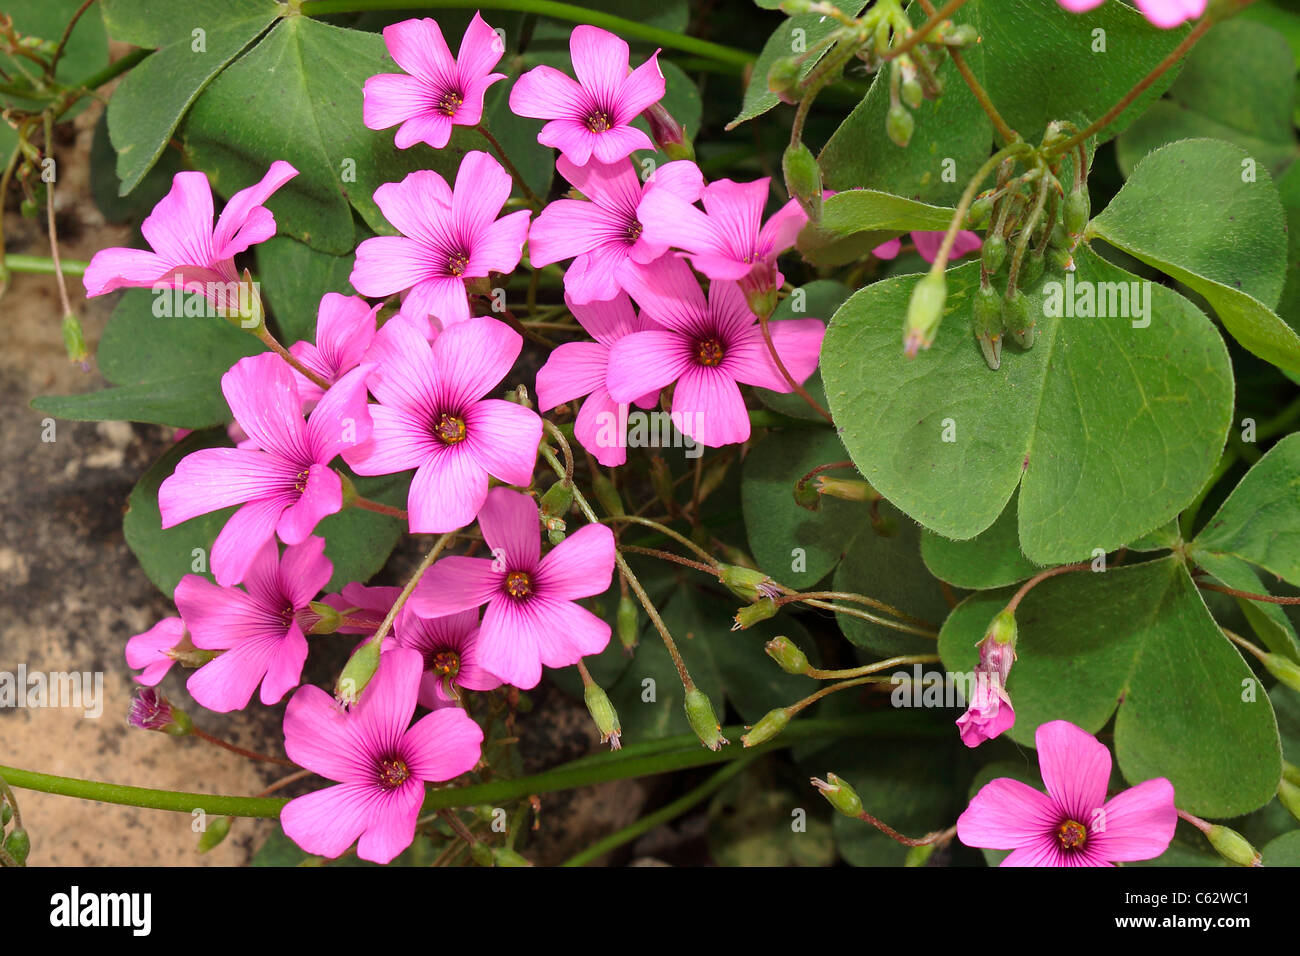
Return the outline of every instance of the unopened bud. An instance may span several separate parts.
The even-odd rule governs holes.
[[[621,516],[626,513],[621,497],[610,479],[599,469],[593,469],[591,478],[594,493],[598,501],[606,512],[612,516]]]
[[[735,595],[746,600],[755,601],[763,597],[770,597],[780,593],[769,576],[760,570],[736,565],[722,565],[718,572],[719,580]]]
[[[942,272],[930,271],[916,283],[909,302],[904,331],[904,352],[909,358],[914,357],[920,349],[929,348],[943,317],[947,291],[945,278]]]
[[[25,866],[31,847],[30,837],[26,828],[18,827],[11,831],[4,841],[2,848],[18,866]]]
[[[1282,683],[1300,693],[1300,665],[1288,657],[1274,653],[1268,653],[1263,656],[1262,661],[1266,669]]]
[[[1017,279],[1017,286],[1025,288],[1036,288],[1045,270],[1045,254],[1037,251],[1031,251],[1029,255],[1024,258]]]
[[[74,314],[69,313],[62,318],[62,333],[69,361],[83,365],[87,363],[89,356],[81,324]]]
[[[860,479],[847,479],[824,475],[818,475],[815,480],[817,494],[846,500],[871,503],[881,500],[882,496],[867,481]]]
[[[379,667],[381,650],[379,641],[370,639],[358,647],[346,664],[336,683],[334,695],[339,702],[347,706],[355,704]]]
[[[1007,331],[1022,348],[1028,349],[1033,347],[1037,337],[1036,322],[1031,310],[1029,301],[1023,292],[1018,290],[1011,296],[1003,299],[1002,316],[1003,325]]]
[[[765,652],[787,673],[797,675],[807,675],[813,669],[805,653],[786,636],[779,636],[765,643]]]
[[[184,736],[193,732],[193,723],[184,711],[172,705],[169,700],[153,687],[139,689],[128,710],[128,721],[131,725],[140,729],[163,732],[175,736]]]
[[[336,633],[343,622],[343,616],[337,609],[326,603],[312,600],[309,605],[310,611],[319,618],[308,630],[308,633],[314,635],[331,634]]]
[[[788,724],[790,720],[790,715],[785,708],[775,708],[766,714],[741,737],[742,746],[746,748],[762,744],[778,735]]]
[[[661,103],[655,103],[641,113],[642,117],[646,119],[650,130],[651,137],[660,150],[672,160],[693,160],[695,156],[692,145],[683,128]]]
[[[989,235],[984,239],[981,249],[981,258],[983,271],[989,275],[997,274],[1006,260],[1006,246],[1005,239],[999,235]]]
[[[921,83],[917,79],[914,73],[908,76],[905,71],[905,76],[900,85],[900,93],[903,103],[912,110],[918,109],[922,104],[925,98]]]
[[[905,867],[924,867],[937,848],[937,842],[932,842],[910,847],[903,862]]]
[[[717,719],[709,697],[693,684],[686,692],[684,707],[690,726],[705,747],[715,752],[730,742],[721,733],[721,726]]]
[[[780,607],[769,597],[763,597],[753,603],[740,608],[734,616],[733,631],[746,629],[775,616]]]
[[[584,699],[590,714],[600,734],[601,743],[609,743],[612,750],[620,749],[621,726],[616,710],[603,689],[593,680],[587,680],[584,689]]]
[[[965,225],[970,228],[977,228],[983,226],[988,220],[992,211],[993,203],[991,196],[982,196],[973,202],[968,212]]]
[[[630,654],[638,643],[639,625],[639,616],[637,603],[629,594],[624,594],[620,599],[616,615],[616,621],[618,637],[625,651]]]
[[[809,148],[801,141],[789,145],[783,154],[782,167],[787,190],[798,202],[812,223],[820,221],[823,199],[823,188],[821,168]]]
[[[1284,778],[1280,781],[1277,793],[1280,802],[1296,820],[1300,822],[1300,786]]]
[[[1255,867],[1261,865],[1261,854],[1237,831],[1219,824],[1211,824],[1206,832],[1206,836],[1213,847],[1223,858],[1239,866]]]
[[[977,290],[974,301],[972,323],[974,334],[990,369],[997,370],[1000,366],[1000,359],[1002,347],[1002,306],[1001,297],[992,286],[982,284]]]
[[[979,42],[979,36],[977,28],[970,24],[960,24],[943,34],[943,42],[946,46],[960,48],[972,45]]]
[[[1090,198],[1086,187],[1081,184],[1071,191],[1066,197],[1063,204],[1062,220],[1066,231],[1072,239],[1077,239],[1084,232],[1090,217]]]
[[[782,101],[788,104],[798,104],[802,94],[799,88],[801,66],[794,56],[780,57],[772,63],[767,76],[768,89]]]
[[[230,831],[233,819],[225,816],[214,819],[201,834],[196,848],[199,853],[207,853],[222,843]]]
[[[571,509],[574,498],[572,484],[562,479],[551,485],[539,500],[540,512],[545,517],[561,518]],[[560,528],[564,529],[562,521]]]
[[[862,813],[863,807],[861,800],[851,786],[833,773],[827,773],[826,780],[812,778],[812,783],[835,809],[841,813],[856,819]]]
[[[915,122],[911,113],[901,103],[892,105],[887,113],[886,124],[886,131],[889,138],[893,143],[901,148],[907,148],[914,131]]]
[[[801,480],[795,483],[793,491],[795,502],[800,506],[811,511],[819,510],[821,502],[821,497],[814,481]]]

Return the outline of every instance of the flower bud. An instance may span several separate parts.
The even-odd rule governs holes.
[[[790,195],[795,197],[811,222],[818,222],[821,216],[823,197],[822,170],[809,148],[802,141],[788,145],[783,155],[782,166],[786,188]]]
[[[1066,196],[1063,206],[1062,218],[1065,229],[1071,239],[1077,240],[1085,230],[1090,217],[1090,198],[1086,187],[1081,184],[1076,187]]]
[[[25,866],[31,847],[30,837],[26,828],[18,827],[11,831],[0,848],[9,855],[18,866]]]
[[[621,516],[626,513],[620,496],[612,481],[599,469],[592,469],[592,480],[593,490],[598,501],[606,512],[612,516]]]
[[[1024,258],[1017,279],[1017,285],[1026,288],[1036,288],[1045,270],[1045,256],[1042,252],[1032,251]]]
[[[1300,822],[1300,786],[1285,778],[1280,781],[1277,793],[1280,802],[1291,814],[1296,820]]]
[[[835,809],[841,813],[856,819],[863,812],[863,806],[861,800],[851,786],[833,773],[827,773],[825,781],[812,777],[812,783]]]
[[[686,691],[684,707],[691,727],[706,748],[715,751],[730,743],[721,733],[721,727],[708,696],[692,684]]]
[[[540,510],[543,516],[559,518],[568,513],[571,508],[574,498],[572,484],[561,479],[551,485],[539,500]]]
[[[1070,249],[1072,244],[1064,225],[1060,222],[1056,222],[1053,226],[1048,242],[1050,248],[1057,249]]]
[[[371,638],[356,649],[341,673],[336,684],[334,696],[342,705],[349,706],[355,704],[379,667],[381,650],[380,642]]]
[[[807,675],[811,670],[811,664],[803,651],[786,636],[779,636],[765,643],[765,651],[786,673],[798,675]]]
[[[1261,660],[1267,670],[1281,682],[1293,690],[1300,692],[1300,665],[1288,657],[1274,653],[1268,653],[1263,656]]]
[[[990,369],[997,370],[1000,366],[1003,327],[1001,297],[992,285],[982,285],[977,289],[974,302],[972,323],[974,334]]]
[[[988,235],[983,241],[981,251],[982,270],[989,275],[997,274],[1006,260],[1006,246],[1005,239],[999,235]]]
[[[0,795],[0,828],[7,827],[13,816],[13,809],[7,802],[3,802],[4,798]]]
[[[861,479],[847,479],[824,475],[818,475],[814,481],[817,494],[846,500],[871,503],[879,501],[883,497],[869,483]]]
[[[992,212],[993,202],[991,196],[981,196],[973,202],[968,212],[965,225],[969,228],[977,228],[983,226],[988,220]]]
[[[167,698],[150,686],[139,690],[131,703],[128,713],[128,721],[131,725],[140,729],[164,732],[174,736],[185,736],[193,731],[192,721],[184,711],[172,705]]]
[[[785,708],[775,708],[766,714],[741,737],[742,746],[746,748],[762,744],[779,734],[788,724],[790,720],[790,715]]]
[[[651,137],[659,149],[671,160],[693,160],[695,155],[692,145],[683,128],[661,103],[655,103],[642,112],[642,117],[646,119],[650,130]]]
[[[794,56],[780,57],[772,63],[767,76],[768,89],[782,101],[788,104],[798,104],[802,94],[799,87],[801,69],[798,60]]]
[[[82,327],[75,314],[69,313],[62,318],[62,333],[69,361],[75,363],[86,365],[88,361],[89,355],[85,341]]]
[[[756,601],[763,597],[770,597],[780,593],[775,587],[770,577],[760,570],[736,565],[722,565],[718,572],[719,580],[735,595],[745,600]]]
[[[961,24],[943,34],[943,42],[946,46],[958,48],[966,47],[979,42],[979,36],[977,28],[971,24]]]
[[[911,847],[905,855],[904,867],[923,867],[927,865],[929,859],[937,848],[938,841]]]
[[[1223,858],[1236,865],[1253,867],[1261,865],[1261,854],[1237,831],[1219,824],[1211,824],[1206,832],[1206,836],[1213,847]]]
[[[197,846],[197,851],[202,854],[210,851],[222,843],[230,831],[234,818],[222,816],[217,818],[207,825],[207,827],[200,835]]]
[[[764,620],[772,618],[779,611],[779,606],[769,597],[763,597],[753,603],[740,608],[735,615],[732,631],[747,629]]]
[[[638,605],[631,595],[625,594],[620,598],[616,615],[616,627],[619,639],[626,653],[630,654],[638,643],[639,625]]]
[[[234,308],[230,308],[231,303],[227,303],[225,319],[237,327],[255,334],[261,334],[265,329],[265,318],[262,304],[250,271],[245,269]]]
[[[819,510],[821,502],[820,492],[814,482],[801,480],[794,485],[793,493],[795,501],[799,506],[811,511]]]
[[[914,131],[915,122],[910,112],[901,104],[893,104],[887,113],[886,126],[886,131],[889,138],[893,143],[901,148],[907,148]]]
[[[343,616],[339,610],[324,602],[312,601],[309,605],[310,611],[318,617],[317,621],[310,626],[307,633],[312,635],[331,634],[336,633],[343,622]]]
[[[1049,246],[1047,257],[1048,263],[1053,271],[1060,274],[1073,271],[1074,267],[1072,254],[1069,248],[1061,248]]]
[[[1027,296],[1018,289],[1012,296],[1003,299],[1002,320],[1006,330],[1022,348],[1028,349],[1033,347],[1037,337],[1036,323]]]
[[[917,282],[910,297],[904,331],[904,351],[909,358],[914,357],[921,348],[929,348],[943,317],[947,291],[945,278],[942,272],[931,271]]]
[[[621,725],[616,710],[603,689],[593,680],[587,680],[584,689],[584,699],[589,712],[601,735],[601,742],[610,744],[612,750],[620,749]]]

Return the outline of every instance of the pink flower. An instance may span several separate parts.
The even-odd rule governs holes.
[[[454,125],[475,126],[481,119],[485,91],[494,83],[505,78],[505,74],[490,72],[505,51],[500,37],[476,12],[463,36],[458,57],[453,60],[438,23],[432,19],[411,19],[385,27],[383,34],[389,54],[407,74],[381,74],[370,77],[363,86],[363,121],[368,129],[381,130],[400,124],[394,145],[405,149],[421,141],[436,149],[445,147]]]
[[[213,226],[213,197],[206,174],[189,170],[175,174],[172,187],[140,227],[153,252],[118,247],[99,250],[88,264],[83,279],[88,297],[98,296],[123,287],[184,287],[191,283],[231,283],[240,280],[233,261],[235,255],[276,234],[275,218],[263,204],[283,184],[298,174],[296,169],[284,161],[274,161],[261,182],[234,194]]]
[[[375,334],[378,305],[371,306],[359,297],[327,292],[320,300],[314,343],[299,340],[289,347],[289,352],[305,366],[330,383],[336,382],[360,363]],[[325,394],[321,387],[293,369],[297,390],[305,405],[313,405]]]
[[[510,484],[529,485],[542,432],[541,419],[532,411],[509,401],[482,398],[508,373],[522,347],[522,337],[497,320],[481,316],[446,329],[430,344],[408,322],[388,322],[382,327],[366,357],[379,365],[369,385],[380,403],[369,408],[374,424],[369,440],[347,450],[343,458],[360,475],[381,475],[416,469],[408,495],[409,528],[413,533],[445,533],[472,523],[487,494],[489,475]]]
[[[167,653],[185,638],[185,628],[181,618],[173,616],[165,618],[146,631],[130,638],[126,644],[125,655],[128,668],[144,670],[133,678],[142,685],[152,687],[160,683],[176,660]]]
[[[792,246],[808,218],[796,200],[791,200],[763,224],[762,217],[770,189],[770,177],[740,184],[727,179],[715,180],[702,190],[703,211],[668,190],[656,190],[647,194],[639,210],[646,240],[686,250],[695,268],[711,279],[734,280],[747,279],[759,288],[778,288],[784,279],[776,268],[776,257]]]
[[[958,819],[957,832],[962,842],[971,847],[1015,850],[1000,864],[1004,866],[1108,866],[1112,863],[1150,859],[1161,855],[1171,842],[1177,821],[1172,784],[1165,777],[1148,780],[1105,800],[1112,762],[1110,752],[1091,735],[1067,721],[1059,720],[1040,725],[1035,736],[1046,795],[1013,778],[996,778],[981,789]]]
[[[501,681],[483,668],[479,662],[478,648],[479,624],[477,609],[469,609],[440,618],[423,618],[413,613],[409,607],[403,607],[394,626],[395,644],[421,653],[424,668],[419,691],[419,704],[433,710],[459,700],[458,688],[486,692],[501,686]]]
[[[1204,13],[1206,6],[1206,0],[1135,0],[1136,5],[1146,18],[1155,26],[1167,29],[1176,27],[1189,20],[1200,17]],[[1103,0],[1059,0],[1061,6],[1072,12],[1081,13],[1099,6]]]
[[[609,349],[607,385],[612,402],[626,402],[654,393],[675,380],[671,417],[679,432],[710,448],[745,441],[750,435],[749,419],[738,384],[749,384],[779,392],[792,390],[771,358],[760,329],[736,282],[712,281],[707,302],[691,270],[679,259],[666,257],[653,264],[645,280],[636,279],[629,290],[643,312],[664,328],[632,333],[617,340]],[[791,376],[801,384],[815,370],[825,327],[817,319],[793,319],[768,323],[773,342]]]
[[[352,710],[344,712],[325,691],[313,686],[302,687],[291,699],[284,718],[285,747],[290,760],[338,784],[291,800],[281,811],[280,821],[285,833],[306,852],[332,858],[340,855],[358,839],[357,856],[370,862],[387,863],[412,843],[426,783],[448,781],[473,769],[481,757],[482,730],[461,708],[438,709],[410,725],[415,709],[422,664],[420,654],[402,647],[383,653],[375,675]]]
[[[426,170],[413,171],[399,183],[386,183],[375,190],[374,199],[388,220],[401,232],[402,236],[380,236],[365,240],[358,247],[350,282],[361,295],[381,297],[410,289],[401,311],[412,316],[436,316],[445,326],[471,317],[464,280],[488,276],[492,272],[509,273],[518,264],[528,230],[529,210],[523,210],[495,219],[511,191],[512,181],[500,164],[486,152],[467,152],[459,168],[454,192],[439,174]]]
[[[571,33],[570,49],[577,82],[558,70],[545,65],[536,67],[519,78],[510,93],[509,106],[519,116],[550,120],[539,133],[538,142],[559,149],[575,166],[585,166],[592,157],[602,163],[614,163],[638,149],[654,149],[649,137],[629,124],[645,109],[663,98],[666,83],[657,61],[658,51],[629,75],[629,48],[626,42],[606,30],[582,24]]]
[[[919,255],[927,262],[933,263],[946,233],[938,231],[915,231],[910,233]],[[981,247],[981,239],[977,233],[963,230],[957,233],[949,259],[956,260],[969,253],[978,251]],[[901,240],[895,237],[872,250],[872,254],[881,259],[890,260],[896,258],[901,249]]]
[[[447,557],[438,561],[423,577],[408,605],[422,617],[442,617],[487,604],[477,641],[477,664],[501,681],[527,690],[539,683],[542,665],[555,668],[573,665],[582,657],[603,651],[612,632],[608,624],[576,603],[577,599],[603,593],[610,585],[615,559],[614,536],[608,527],[590,524],[571,534],[543,558],[540,554],[540,529],[537,506],[531,498],[510,489],[496,488],[490,492],[478,516],[479,526],[495,558]]]
[[[667,190],[688,204],[696,201],[703,187],[703,178],[696,164],[685,161],[670,162],[658,168],[642,188],[631,161],[625,160],[612,164],[593,162],[578,167],[562,155],[557,161],[557,169],[588,201],[560,199],[548,204],[531,227],[529,239],[530,262],[539,267],[568,258],[575,258],[565,274],[566,297],[577,304],[614,299],[625,286],[627,275],[664,255],[669,244],[650,242],[644,235],[638,211],[644,197],[657,190]]]
[[[1015,724],[1015,716],[1011,701],[1005,689],[1007,679],[1016,656],[1015,649],[1017,630],[1013,611],[1004,610],[993,619],[985,636],[979,644],[980,656],[974,675],[975,681],[971,700],[966,711],[956,721],[962,741],[967,746],[973,748],[985,741],[995,738]]]
[[[185,457],[158,489],[162,528],[170,528],[193,517],[237,504],[244,505],[229,519],[214,543],[211,558],[213,573],[221,585],[239,584],[262,545],[277,535],[288,545],[304,542],[322,518],[342,508],[341,477],[328,465],[342,450],[369,436],[371,424],[366,397],[366,378],[373,367],[365,364],[347,374],[325,394],[305,423],[302,417],[302,402],[289,366],[270,352],[242,359],[223,376],[222,389],[236,420],[257,447],[201,449]]]
[[[172,733],[179,736],[189,732],[186,728],[187,717],[182,713],[181,719],[177,721],[177,714],[166,697],[159,693],[151,686],[139,690],[129,706],[127,719],[130,725],[139,729]]]
[[[605,467],[616,467],[626,462],[626,424],[629,406],[612,400],[606,386],[610,348],[626,335],[659,327],[647,318],[637,316],[626,293],[621,293],[611,301],[579,305],[566,298],[566,303],[581,325],[597,341],[564,343],[554,350],[535,378],[539,409],[543,412],[586,395],[574,425],[575,437]],[[642,408],[653,408],[658,396],[657,390],[635,399]]]
[[[256,549],[246,575],[246,589],[219,586],[196,574],[186,575],[176,587],[174,601],[196,648],[224,651],[189,677],[187,687],[194,699],[209,710],[226,713],[248,705],[254,690],[261,684],[260,701],[271,706],[298,684],[308,649],[305,633],[317,619],[308,606],[334,573],[332,563],[324,555],[324,538],[312,537],[287,548],[281,558],[275,540],[268,540]]]
[[[337,633],[370,635],[375,633],[400,593],[401,588],[384,586],[367,587],[358,582],[351,582],[343,587],[340,593],[326,595],[320,600],[341,613],[348,612]]]

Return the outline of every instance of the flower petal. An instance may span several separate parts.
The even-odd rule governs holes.
[[[1058,809],[1047,795],[1019,781],[1009,778],[996,778],[980,789],[957,821],[957,834],[962,843],[972,847],[996,849],[1015,849],[1055,840],[1054,831],[1060,820]]]
[[[1035,735],[1041,774],[1049,794],[1068,817],[1086,826],[1094,811],[1105,803],[1112,762],[1110,751],[1093,736],[1068,721],[1056,720],[1039,725]]]

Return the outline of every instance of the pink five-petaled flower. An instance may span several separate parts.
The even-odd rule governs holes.
[[[568,536],[544,557],[540,557],[540,529],[537,505],[530,497],[504,487],[491,490],[478,516],[479,526],[494,558],[455,556],[440,559],[424,576],[409,602],[416,615],[439,618],[487,603],[476,646],[478,665],[505,683],[528,690],[540,681],[542,665],[555,668],[573,665],[583,656],[600,653],[609,642],[611,627],[575,601],[604,592],[610,585],[615,559],[613,532],[603,525],[588,524]]]
[[[419,690],[419,704],[430,709],[437,709],[458,700],[457,688],[487,692],[500,686],[501,681],[484,669],[479,662],[477,646],[479,631],[478,611],[472,608],[440,618],[421,618],[408,607],[404,607],[394,624],[395,645],[417,651],[422,655],[424,669]]]
[[[376,332],[376,314],[380,305],[371,306],[359,297],[327,292],[320,300],[314,342],[299,341],[290,346],[289,352],[306,367],[330,383],[334,383],[360,363]],[[297,389],[305,404],[318,402],[324,393],[321,387],[294,369]]]
[[[286,549],[282,557],[273,538],[256,548],[246,576],[245,589],[219,586],[196,574],[185,575],[174,592],[175,604],[196,648],[224,651],[189,676],[187,688],[195,700],[210,711],[227,712],[244,708],[260,682],[260,701],[267,706],[277,703],[299,680],[308,649],[305,633],[318,618],[308,606],[334,573],[332,563],[324,555],[324,538],[313,537]]]
[[[577,81],[558,70],[542,64],[517,79],[509,98],[510,109],[519,116],[550,120],[539,133],[538,142],[559,149],[574,165],[583,166],[591,159],[611,164],[630,155],[634,150],[655,148],[647,135],[629,124],[644,110],[661,99],[665,92],[665,80],[657,61],[658,51],[629,74],[629,48],[626,42],[606,30],[582,24],[571,32],[570,49]]]
[[[1206,7],[1206,0],[1135,0],[1136,5],[1149,22],[1158,27],[1169,29],[1176,27],[1187,21],[1202,16]],[[1066,10],[1078,13],[1090,10],[1100,5],[1104,0],[1057,0]]]
[[[647,194],[639,210],[644,227],[643,235],[647,241],[669,245],[686,251],[696,269],[711,279],[742,280],[758,289],[778,289],[784,279],[776,268],[776,257],[792,246],[808,218],[796,200],[791,200],[764,223],[762,217],[770,189],[770,177],[740,184],[726,179],[715,180],[702,190],[703,211],[669,191],[657,190]]]
[[[390,55],[407,74],[381,74],[369,77],[363,86],[363,122],[369,129],[378,130],[401,124],[395,136],[395,146],[405,149],[421,141],[438,150],[447,145],[453,125],[475,126],[481,119],[485,91],[494,83],[505,78],[505,74],[491,72],[505,50],[499,34],[486,24],[477,11],[464,33],[457,58],[452,57],[438,23],[432,19],[412,19],[387,26],[382,33]]]
[[[497,320],[481,316],[447,328],[430,345],[409,321],[390,321],[382,327],[366,357],[378,365],[369,386],[380,403],[369,408],[374,425],[369,440],[345,451],[344,459],[360,475],[379,475],[417,469],[408,494],[409,528],[414,533],[445,533],[472,523],[487,494],[489,474],[509,484],[527,485],[531,479],[543,426],[536,412],[505,400],[482,398],[506,376],[522,348],[522,337]]]
[[[570,310],[583,327],[597,341],[564,343],[555,349],[535,377],[539,409],[544,412],[580,397],[586,396],[574,424],[575,437],[603,466],[615,467],[626,463],[626,430],[628,403],[617,403],[610,397],[606,383],[611,347],[625,336],[657,327],[655,323],[637,315],[628,296],[622,293],[610,301],[579,305],[565,298]],[[657,398],[657,390],[635,400],[642,408],[652,408]]]
[[[746,441],[750,433],[749,417],[738,384],[749,384],[779,392],[792,391],[772,359],[760,329],[736,283],[712,281],[707,301],[691,270],[681,259],[666,257],[651,265],[644,280],[635,277],[629,290],[645,315],[663,327],[626,335],[610,347],[606,388],[613,402],[629,402],[648,395],[675,381],[671,416],[676,429],[703,445],[713,447]],[[815,371],[825,327],[817,319],[791,319],[769,323],[772,342],[794,381],[801,383]]]
[[[918,253],[926,262],[933,263],[946,233],[938,231],[914,231],[910,233]],[[971,252],[978,251],[981,247],[981,239],[977,233],[963,230],[957,233],[948,260],[955,260]],[[880,259],[891,260],[897,257],[901,249],[901,240],[897,238],[888,241],[873,249],[872,254]]]
[[[688,204],[698,199],[704,183],[697,165],[686,160],[668,163],[656,169],[643,188],[629,159],[611,165],[594,162],[578,167],[562,155],[557,161],[557,169],[588,201],[561,199],[548,204],[531,227],[529,238],[530,262],[539,267],[568,258],[575,258],[564,276],[566,297],[578,305],[615,298],[626,285],[626,275],[663,256],[669,248],[668,243],[647,241],[638,212],[644,197],[658,190],[667,190]]]
[[[1035,732],[1040,768],[1047,794],[1011,778],[996,778],[979,791],[957,821],[957,835],[967,846],[1015,851],[1003,860],[1002,866],[1107,866],[1117,862],[1151,859],[1164,853],[1173,836],[1177,820],[1173,787],[1165,777],[1147,780],[1106,800],[1112,762],[1109,750],[1091,735],[1065,720],[1043,723]]]
[[[482,151],[467,152],[458,170],[454,191],[438,173],[424,169],[412,172],[399,183],[385,183],[374,192],[374,199],[387,219],[403,235],[373,237],[359,244],[350,282],[361,295],[378,298],[410,289],[402,313],[421,318],[434,314],[445,326],[471,317],[465,280],[512,271],[519,263],[531,213],[524,209],[496,219],[512,188],[511,178],[494,158]]]
[[[123,287],[186,287],[193,283],[203,283],[205,295],[212,293],[211,283],[234,283],[240,279],[234,265],[234,256],[275,235],[275,218],[263,204],[283,184],[298,174],[296,169],[284,161],[274,161],[261,181],[234,194],[213,226],[213,197],[206,174],[187,170],[176,174],[171,189],[141,225],[141,231],[153,251],[114,247],[100,250],[88,264],[83,279],[88,297],[98,296]]]
[[[973,748],[1000,735],[1014,725],[1015,715],[1011,700],[1005,689],[1007,679],[1016,656],[1016,626],[1014,612],[1004,610],[995,617],[979,646],[979,659],[974,675],[975,681],[971,699],[967,709],[956,721],[962,742],[967,746]]]
[[[170,528],[193,517],[237,504],[244,505],[228,520],[214,543],[210,560],[215,578],[223,586],[241,582],[263,543],[277,535],[288,545],[304,542],[322,518],[342,508],[341,476],[328,465],[341,451],[370,436],[371,421],[366,400],[366,379],[373,366],[360,365],[331,387],[304,423],[301,400],[290,367],[278,356],[269,352],[241,359],[222,378],[222,389],[236,420],[256,447],[200,449],[185,457],[158,489],[162,528]]]
[[[372,862],[387,863],[413,842],[417,819],[425,794],[425,783],[451,780],[471,770],[481,758],[482,729],[460,708],[450,707],[428,714],[412,725],[422,667],[420,654],[403,647],[383,652],[378,669],[355,706],[344,712],[326,691],[314,686],[303,686],[290,700],[284,719],[285,751],[293,762],[338,784],[289,801],[280,814],[284,832],[306,852],[334,859],[359,839],[356,856]]]
[[[143,668],[134,678],[139,684],[152,687],[160,683],[175,662],[168,652],[181,643],[185,635],[185,628],[181,618],[173,616],[162,619],[150,629],[132,637],[126,642],[125,655],[128,666],[133,669]]]

